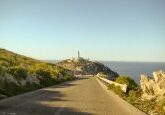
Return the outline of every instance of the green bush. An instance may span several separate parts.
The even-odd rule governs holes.
[[[154,100],[137,100],[136,103],[132,104],[135,106],[146,113],[150,113],[151,111],[155,110],[155,109],[157,106],[156,100],[152,99]]]
[[[15,77],[17,78],[15,79],[21,79],[21,78],[25,79],[27,76],[27,70],[21,67],[16,67],[18,66],[14,67],[10,67],[8,72]]]
[[[47,78],[51,77],[50,72],[42,69],[38,69],[37,71],[36,69],[36,74],[44,77]]]
[[[64,78],[65,81],[73,79],[72,78],[72,76],[68,75],[65,75]]]
[[[165,98],[163,99],[159,102],[159,103],[162,108],[165,107]]]
[[[50,86],[56,83],[56,79],[53,77],[52,76],[49,70],[39,69],[37,71],[36,69],[36,74],[37,74],[39,81],[40,79],[40,83],[43,87],[46,86]]]
[[[158,102],[158,106],[156,107],[156,111],[164,115],[165,113],[165,98],[163,99],[162,99]]]
[[[0,80],[0,93],[1,93],[7,96],[11,96],[15,95],[20,94],[20,87],[14,83],[13,82],[9,82],[6,80]]]
[[[0,65],[0,76],[4,76],[6,72],[5,68],[4,67]]]
[[[141,96],[141,91],[139,90],[130,90],[128,93],[127,97],[125,98],[128,102],[132,104],[136,103],[136,99],[137,101]]]
[[[120,76],[114,81],[121,84],[126,84],[127,86],[127,88],[128,90],[137,89],[137,85],[134,80],[129,77],[124,76]]]
[[[121,90],[120,86],[115,86],[115,84],[109,84],[108,87],[108,89],[113,91],[121,97],[122,97],[126,94]]]

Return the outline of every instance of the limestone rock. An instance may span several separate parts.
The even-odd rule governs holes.
[[[37,84],[38,84],[39,86],[40,82],[36,75],[31,75],[33,76],[27,76],[26,81],[27,82],[31,84],[34,84],[32,83]]]
[[[149,100],[155,98],[158,100],[160,100],[164,98],[165,96],[165,71],[164,73],[161,69],[160,71],[153,72],[153,78],[148,77],[150,76],[145,75],[141,75],[141,79],[140,82],[141,88],[143,92],[142,98],[144,99],[148,99]]]
[[[26,78],[27,79],[22,79],[18,80],[14,78],[11,74],[6,73],[3,77],[0,77],[0,80],[4,81],[5,80],[9,83],[13,83],[17,85],[18,86],[25,86],[28,84],[26,83],[34,84],[38,84],[39,86],[40,82],[36,75],[31,75],[33,76],[28,75]]]
[[[5,80],[10,83],[16,83],[14,84],[19,85],[18,81],[11,75],[9,74],[5,74],[4,80]]]

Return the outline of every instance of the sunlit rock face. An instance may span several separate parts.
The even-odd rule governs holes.
[[[27,82],[31,84],[38,84],[39,86],[40,83],[39,78],[38,80],[36,75],[29,76],[29,74],[26,79],[26,83]]]
[[[161,69],[160,71],[153,72],[153,79],[146,75],[141,75],[141,79],[140,82],[141,88],[143,92],[142,98],[145,99],[149,100],[155,98],[158,100],[160,100],[164,98],[165,98],[165,71],[164,73]]]
[[[9,74],[5,74],[1,79],[1,80],[5,80],[9,83],[13,83],[17,85],[19,85],[18,81],[11,75]]]

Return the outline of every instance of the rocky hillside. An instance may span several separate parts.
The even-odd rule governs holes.
[[[75,74],[83,74],[85,75],[90,74],[95,75],[99,73],[101,73],[107,76],[107,78],[113,80],[117,77],[120,76],[115,72],[113,71],[109,68],[101,63],[97,62],[90,61],[86,59],[81,58],[79,59],[69,59],[62,61],[57,64],[58,65],[67,69],[74,71]]]
[[[165,71],[164,73],[161,69],[160,71],[153,72],[153,78],[150,77],[146,75],[141,75],[140,86],[141,84],[142,94],[141,99],[144,101],[149,102],[151,102],[147,104],[150,105],[147,107],[151,109],[150,110],[148,113],[151,115],[165,115]]]
[[[157,100],[161,100],[161,99],[165,98],[165,71],[164,73],[161,69],[160,71],[154,72],[153,73],[153,78],[155,79],[151,79],[149,76],[145,75],[141,75],[141,79],[140,81],[141,87],[143,91],[143,96],[142,94],[143,99],[147,99],[150,100],[156,98]]]
[[[0,98],[3,97],[16,95],[22,93],[40,88],[52,85],[62,81],[72,79],[73,77],[73,72],[69,70],[65,69],[54,64],[47,63],[24,56],[8,51],[4,49],[0,49]]]

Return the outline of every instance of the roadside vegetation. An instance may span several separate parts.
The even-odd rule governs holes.
[[[72,72],[68,70],[58,66],[57,65],[43,62],[20,55],[13,53],[4,49],[0,49],[0,98],[3,97],[7,97],[17,95],[26,92],[49,86],[53,85],[57,83],[69,80],[74,79],[73,74]]]
[[[126,93],[122,91],[120,87],[116,86],[113,84],[108,85],[108,89],[113,91],[114,92],[126,101],[133,105],[137,108],[148,114],[157,115],[165,115],[165,111],[164,110],[165,108],[163,108],[165,105],[165,98],[164,100],[160,102],[156,102],[153,98],[153,100],[142,100],[141,96],[142,94],[142,92],[140,88],[134,81],[134,80],[129,77],[124,76],[120,76],[114,81],[121,84],[125,84],[129,87],[128,88]]]

